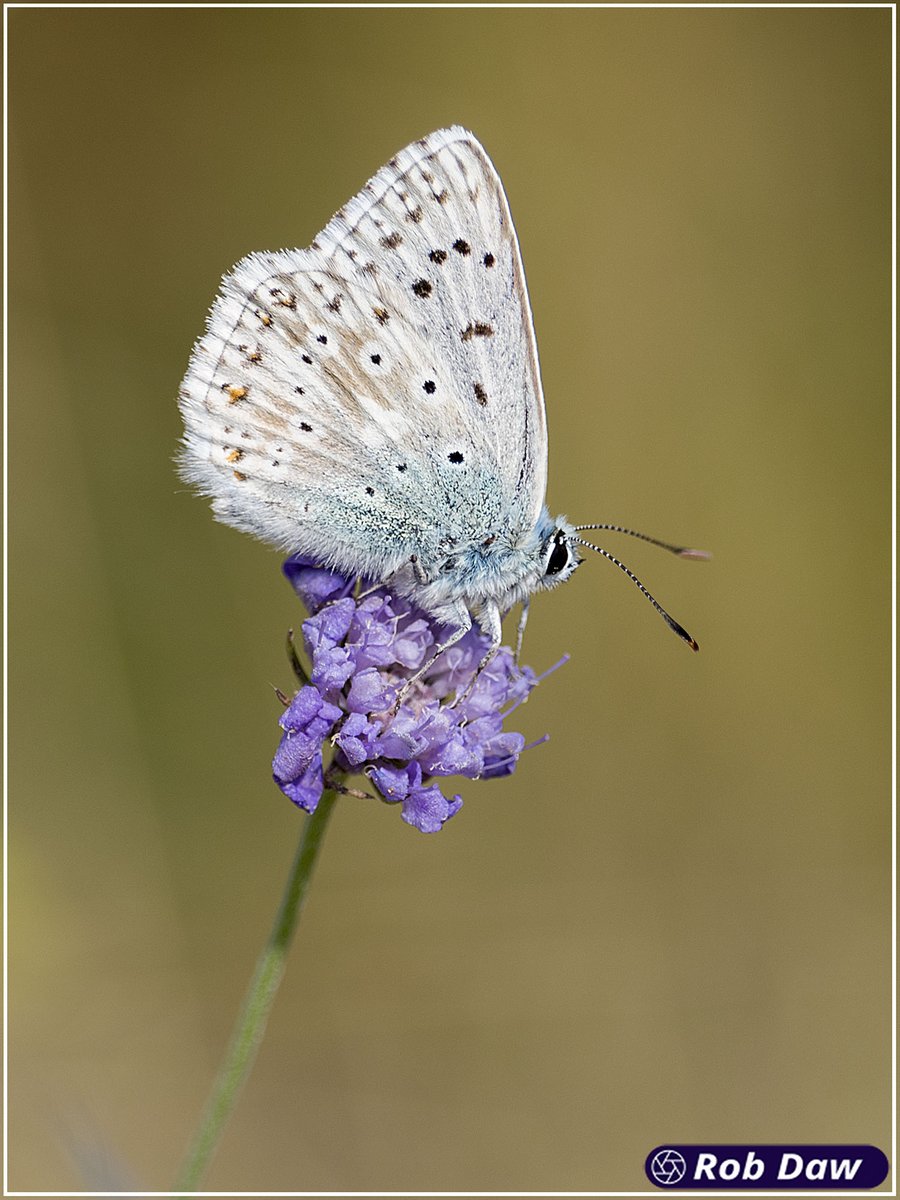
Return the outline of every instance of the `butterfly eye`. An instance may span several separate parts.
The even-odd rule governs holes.
[[[549,576],[559,574],[569,564],[569,548],[565,534],[560,530],[555,534],[553,548],[546,567],[545,574]]]

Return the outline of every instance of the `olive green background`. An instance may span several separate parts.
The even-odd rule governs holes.
[[[539,670],[572,652],[516,719],[529,738],[552,733],[509,780],[462,784],[466,807],[438,836],[418,835],[388,805],[345,798],[338,806],[262,1053],[208,1178],[210,1190],[643,1190],[643,1156],[660,1142],[889,1142],[890,848],[890,12],[886,9],[370,10],[15,10],[10,13],[10,684],[10,1187],[27,1190],[170,1187],[284,881],[303,820],[268,777],[279,708],[269,685],[289,686],[283,633],[302,618],[273,551],[215,522],[174,476],[177,386],[221,273],[246,251],[305,244],[398,148],[437,126],[464,122],[480,136],[504,178],[523,248],[540,344],[551,435],[549,506],[575,520],[614,520],[715,551],[712,564],[683,563],[642,544],[606,539],[703,645],[694,657],[617,571],[598,557],[533,607],[524,657]]]

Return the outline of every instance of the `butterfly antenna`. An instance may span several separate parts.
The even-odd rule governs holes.
[[[695,651],[699,651],[699,645],[691,636],[659,603],[632,571],[628,567],[609,552],[581,538],[575,538],[576,542],[580,545],[593,550],[609,560],[625,573],[649,601],[671,629]],[[654,541],[654,539],[646,538],[645,540]],[[576,528],[590,528],[585,526]],[[667,546],[664,548],[675,549]],[[656,543],[664,546],[664,543]]]
[[[664,549],[680,557],[695,560],[709,560],[711,557],[710,553],[702,550],[677,546],[631,529],[612,524],[597,524],[579,525],[574,527],[576,531],[595,530],[605,530],[625,534]]]

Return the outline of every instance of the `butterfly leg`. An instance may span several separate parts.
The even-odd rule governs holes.
[[[409,560],[411,566],[415,577],[417,581],[420,585],[424,585],[430,582],[430,577],[422,565],[417,555],[413,554]]]
[[[517,633],[515,655],[515,664],[519,668],[521,660],[521,652],[529,611],[530,598],[526,598],[522,604],[522,609],[517,629]]]
[[[357,603],[386,587],[386,583],[377,583],[357,593],[355,598]],[[361,577],[359,582],[362,582]]]
[[[489,646],[466,687],[453,701],[452,707],[456,707],[470,696],[481,674],[495,656],[500,647],[502,636],[501,616],[499,608],[496,604],[490,601],[486,601],[483,607],[476,611],[475,617],[481,630],[487,635],[490,640]]]

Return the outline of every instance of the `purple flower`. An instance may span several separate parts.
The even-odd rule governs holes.
[[[292,698],[279,721],[284,732],[273,762],[273,775],[281,790],[298,806],[311,813],[316,807],[330,774],[365,774],[386,802],[401,804],[401,818],[423,832],[437,832],[462,806],[461,796],[446,797],[432,780],[458,774],[472,779],[511,775],[526,744],[522,734],[503,731],[504,716],[526,699],[539,680],[529,668],[516,666],[511,649],[503,646],[478,678],[470,694],[454,705],[451,698],[465,691],[487,647],[486,637],[474,629],[441,655],[423,677],[412,685],[393,718],[389,715],[400,688],[433,655],[438,644],[438,627],[427,615],[382,588],[358,601],[353,596],[353,582],[296,557],[284,563],[284,573],[311,614],[302,627],[303,643],[311,662],[310,681]],[[326,772],[324,750],[333,746],[332,761]]]

